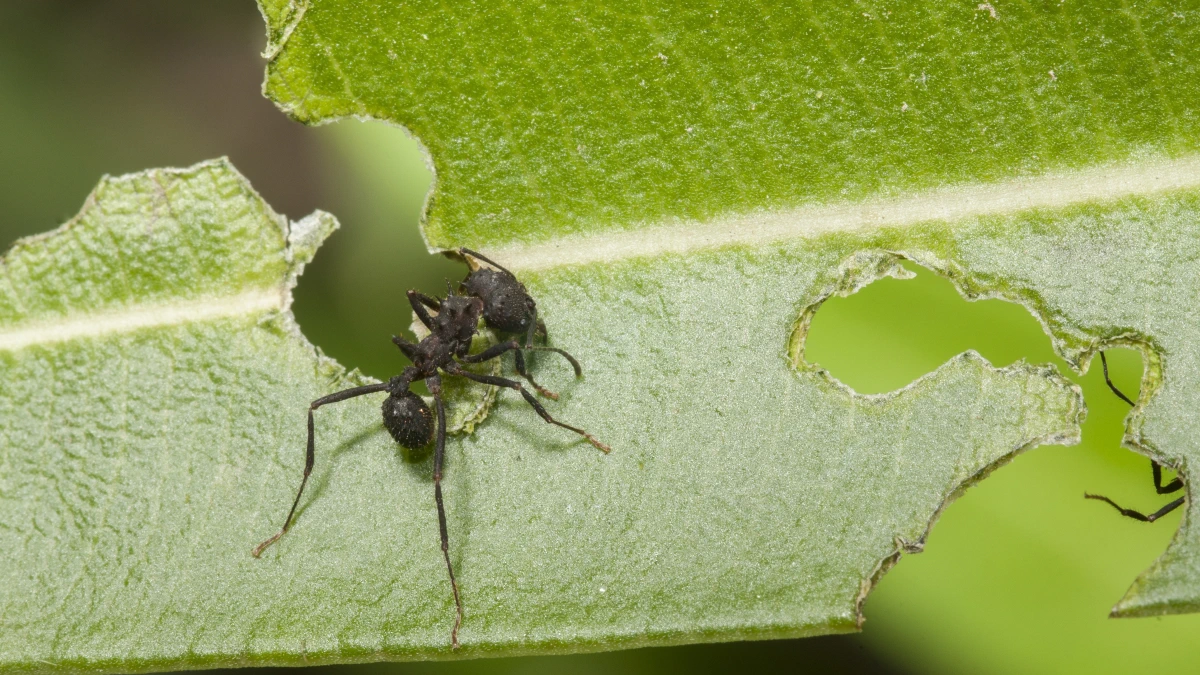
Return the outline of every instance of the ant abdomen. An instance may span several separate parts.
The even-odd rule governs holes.
[[[390,394],[385,400],[382,407],[384,425],[396,441],[402,446],[409,449],[418,449],[426,445],[431,441],[434,431],[434,421],[432,412],[424,400],[410,390],[399,394]]]
[[[485,268],[479,268],[469,274],[462,286],[467,294],[481,299],[484,304],[483,315],[486,325],[494,330],[507,333],[525,333],[536,310],[536,305],[521,283],[512,275]]]

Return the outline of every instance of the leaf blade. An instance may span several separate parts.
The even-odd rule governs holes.
[[[764,360],[745,347],[759,338],[751,331],[711,352],[682,351],[668,330],[680,316],[661,313],[643,339],[660,342],[624,358],[604,346],[625,338],[619,323],[575,312],[543,286],[585,293],[617,317],[639,300],[596,285],[589,272],[528,277],[554,324],[597,374],[567,387],[554,414],[592,428],[622,449],[607,457],[541,423],[516,398],[503,396],[485,423],[450,446],[446,484],[453,548],[467,604],[463,654],[573,651],[707,639],[800,635],[854,629],[859,596],[881,562],[896,553],[895,532],[916,542],[935,511],[965,479],[1039,440],[1071,438],[1082,409],[1077,390],[1043,369],[1025,366],[996,370],[968,354],[894,396],[857,397],[816,372],[795,372],[781,354],[798,298],[831,292],[811,259],[830,256],[801,244],[777,258],[748,253],[741,270],[762,279],[791,275],[787,293],[762,294],[741,309],[745,319],[770,317],[780,356]],[[259,561],[248,550],[277,526],[299,478],[305,402],[349,380],[290,330],[286,310],[266,320],[255,314],[97,336],[5,353],[6,384],[4,426],[7,485],[0,505],[10,582],[3,594],[6,641],[0,661],[26,670],[144,670],[237,663],[293,664],[449,655],[450,598],[437,544],[427,463],[398,457],[371,404],[333,406],[318,412],[318,465],[294,528]],[[710,389],[682,419],[719,442],[691,446],[663,441],[680,430],[656,423],[667,410],[622,395],[633,372],[668,349],[696,363],[641,384],[697,392],[712,359],[737,359],[755,390]],[[898,475],[921,486],[894,513],[877,499],[879,477],[847,486],[796,479],[827,468],[830,474],[915,452]],[[703,307],[724,280],[683,272],[698,262],[689,257],[653,266],[663,294]],[[966,445],[946,423],[941,399],[978,398],[967,418],[1004,420],[979,425]],[[780,505],[788,507],[804,536],[777,543]],[[818,448],[818,464],[794,449],[814,433],[841,439]],[[295,272],[278,246],[261,254],[276,260],[283,288]],[[885,256],[862,265],[863,278],[893,270],[894,258]],[[746,556],[742,571],[713,564],[732,552]],[[42,389],[31,371],[68,373]],[[746,432],[767,425],[775,428],[769,444]],[[145,223],[126,218],[103,226],[139,230]],[[796,411],[799,420],[779,426],[779,408]],[[241,181],[225,164],[200,168]],[[646,275],[644,264],[634,262],[618,274]],[[53,423],[62,408],[75,412],[65,425]],[[259,226],[280,232],[277,219],[262,217]],[[790,562],[809,564],[799,581]],[[749,570],[755,583],[730,585]],[[556,379],[570,374],[546,361]],[[707,539],[725,548],[696,548]]]
[[[960,489],[1033,442],[1072,441],[1082,408],[1077,391],[1052,372],[1025,366],[998,371],[964,355],[896,397],[858,398],[802,364],[802,322],[823,300],[893,270],[895,252],[951,276],[968,296],[993,294],[1026,304],[1048,327],[1059,351],[1080,369],[1105,341],[1131,340],[1174,358],[1175,380],[1155,365],[1127,442],[1176,462],[1190,451],[1185,428],[1173,424],[1196,398],[1187,347],[1186,281],[1168,284],[1171,303],[1145,297],[1170,280],[1195,278],[1186,264],[1197,211],[1190,184],[982,213],[928,214],[907,225],[747,242],[517,269],[540,301],[557,343],[579,353],[589,373],[553,411],[601,435],[617,449],[610,458],[573,447],[506,396],[473,435],[454,441],[447,487],[468,610],[468,655],[558,651],[848,630],[857,625],[860,596],[906,542],[915,548],[938,510]],[[1068,14],[1021,16],[1022,8],[932,9],[947,27],[908,65],[939,64],[950,82],[916,101],[915,68],[859,67],[850,55],[861,46],[884,62],[927,36],[909,16],[893,29],[837,9],[799,8],[779,33],[816,29],[819,38],[755,42],[745,30],[709,24],[700,13],[648,18],[595,8],[583,33],[562,11],[537,17],[419,13],[398,21],[390,4],[357,16],[331,3],[269,3],[268,91],[289,112],[310,124],[353,113],[404,123],[430,145],[440,181],[425,236],[436,246],[467,244],[514,253],[574,236],[604,239],[684,220],[682,227],[841,203],[863,204],[966,184],[988,190],[1020,176],[1071,176],[1104,167],[1193,161],[1196,119],[1188,107],[1194,28],[1143,7],[1076,24]],[[235,557],[273,530],[299,471],[302,425],[295,422],[308,401],[350,379],[291,334],[284,303],[283,325],[218,320],[218,335],[192,325],[146,346],[114,333],[117,349],[23,349],[29,372],[61,370],[97,388],[123,381],[127,396],[85,399],[20,392],[3,418],[28,440],[59,432],[49,443],[5,444],[59,451],[63,467],[85,466],[72,448],[138,450],[80,483],[85,524],[104,534],[108,513],[162,517],[130,494],[124,507],[89,511],[126,478],[203,501],[205,508],[177,508],[169,522],[200,522],[200,532],[139,531],[135,517],[99,540],[99,575],[66,568],[46,576],[64,616],[44,613],[30,585],[2,597],[21,636],[0,658],[20,668],[131,670],[253,662],[282,664],[444,656],[450,615],[431,516],[425,467],[397,459],[369,404],[322,411],[318,475],[295,528],[262,565]],[[163,355],[193,342],[209,348],[188,365],[216,402],[188,428],[206,429],[198,456],[172,454],[179,467],[157,464],[162,438],[133,438],[122,424],[73,422],[57,430],[43,411],[63,399],[100,420],[190,408],[127,384],[162,380]],[[759,120],[739,105],[756,81],[789,110]],[[1169,591],[1186,597],[1195,569],[1181,553],[1193,537],[1186,530],[1165,559],[1184,574]],[[7,567],[23,571],[79,563],[47,546]],[[132,578],[143,604],[106,613],[95,608],[125,601],[117,587],[88,584]],[[0,514],[8,532],[34,537],[31,514],[11,504]],[[800,533],[783,552],[771,536],[782,511]],[[639,95],[630,77],[655,67],[657,93]],[[1143,45],[1094,39],[1127,24]],[[760,51],[723,62],[717,56],[737,40]],[[900,484],[861,471],[909,465]],[[826,510],[810,522],[790,510],[807,499]],[[1078,70],[1039,76],[1057,53]],[[871,510],[884,490],[905,516]],[[1139,272],[1136,250],[1170,250]],[[162,553],[155,566],[121,565],[145,551]],[[36,484],[41,464],[3,474]],[[823,80],[801,77],[797,64],[810,56]],[[274,285],[296,270],[273,258]],[[562,39],[522,44],[552,26]],[[178,606],[202,607],[198,623],[179,614]],[[86,553],[89,540],[78,532],[64,539]],[[98,291],[94,305],[121,299],[118,291]],[[548,82],[562,85],[557,100],[538,93]],[[664,513],[680,529],[650,528]],[[1130,280],[1136,302],[1111,280]],[[623,30],[639,39],[604,42]],[[74,510],[50,505],[51,520]],[[729,546],[706,553],[696,541]]]
[[[1102,5],[1063,6],[1044,12],[1025,6],[1005,6],[995,19],[975,5],[928,4],[901,12],[874,5],[780,7],[742,3],[717,9],[664,4],[573,8],[448,8],[434,13],[418,5],[323,3],[314,6],[267,68],[266,94],[296,118],[312,124],[350,114],[402,123],[429,148],[440,183],[424,232],[432,245],[493,247],[541,242],[563,235],[621,231],[674,221],[709,221],[726,215],[903,194],[946,186],[1107,165],[1147,156],[1177,157],[1196,153],[1197,120],[1184,104],[1197,93],[1191,69],[1198,37],[1194,23],[1162,6],[1106,11]]]

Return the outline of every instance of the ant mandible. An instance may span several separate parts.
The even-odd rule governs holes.
[[[1122,515],[1144,522],[1153,522],[1183,505],[1186,497],[1179,497],[1158,510],[1148,515],[1135,510],[1121,507],[1108,497],[1089,493],[1085,493],[1085,498],[1097,500],[1105,502],[1117,509]],[[1162,465],[1155,460],[1151,459],[1153,481],[1157,493],[1161,495],[1173,493],[1182,489],[1184,485],[1181,477],[1176,477],[1166,485],[1162,485]],[[1133,401],[1118,389],[1110,379],[1107,362],[1104,351],[1100,351],[1100,355],[1105,382],[1115,395],[1131,406],[1136,405]]]
[[[605,454],[611,449],[584,430],[555,420],[520,382],[506,378],[474,373],[462,367],[491,360],[514,351],[517,371],[537,392],[557,400],[557,395],[537,385],[527,371],[523,351],[552,351],[568,359],[578,377],[582,375],[579,362],[562,349],[532,345],[536,331],[545,329],[537,319],[536,304],[515,275],[489,259],[464,247],[457,253],[467,261],[471,272],[459,285],[460,295],[451,290],[443,301],[410,289],[407,293],[412,310],[430,333],[415,344],[393,335],[392,341],[413,363],[387,382],[350,388],[314,400],[308,409],[306,461],[301,484],[284,524],[278,533],[259,544],[251,553],[256,558],[288,531],[314,464],[315,449],[313,412],[322,406],[373,393],[388,392],[382,406],[383,424],[399,444],[412,450],[426,446],[436,434],[433,468],[434,493],[439,523],[440,541],[454,598],[456,615],[451,634],[453,649],[459,648],[457,633],[463,617],[462,603],[448,551],[448,531],[441,486],[445,450],[446,422],[441,373],[461,377],[484,384],[517,390],[545,421],[581,435]],[[486,326],[502,333],[524,333],[525,343],[513,338],[473,355],[468,352],[482,317]],[[424,380],[434,400],[437,422],[424,400],[410,390],[411,383]],[[482,261],[496,269],[481,267],[475,260]]]

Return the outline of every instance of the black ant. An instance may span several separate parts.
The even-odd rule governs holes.
[[[558,394],[542,387],[535,382],[526,367],[524,351],[552,351],[564,356],[574,369],[576,377],[581,376],[581,367],[574,357],[562,350],[549,347],[532,347],[536,334],[546,335],[545,325],[537,318],[536,303],[516,277],[506,269],[483,255],[466,248],[460,248],[457,253],[468,263],[469,273],[459,287],[467,295],[484,300],[483,319],[488,328],[503,334],[512,334],[524,337],[524,343],[515,343],[509,350],[515,351],[515,367],[519,375],[526,379],[537,392],[554,400],[558,400]],[[438,300],[416,291],[409,294],[431,309],[438,311]],[[480,266],[475,260],[480,260],[496,268],[495,270]]]
[[[1144,522],[1153,522],[1183,505],[1187,497],[1180,497],[1154,512],[1148,515],[1142,513],[1138,511],[1121,507],[1108,497],[1085,493],[1085,498],[1103,501],[1117,509],[1122,515]],[[1166,485],[1162,485],[1162,466],[1155,460],[1151,459],[1153,479],[1156,491],[1160,495],[1173,493],[1182,489],[1184,485],[1181,477],[1176,477]],[[1116,396],[1131,406],[1136,405],[1133,401],[1118,389],[1111,381],[1104,351],[1099,351],[1105,380],[1108,386]]]
[[[383,424],[399,444],[412,450],[426,446],[437,432],[433,462],[434,492],[438,515],[441,546],[452,588],[456,614],[451,634],[453,648],[459,648],[457,634],[464,613],[448,550],[448,533],[441,486],[445,450],[446,422],[441,373],[518,391],[545,421],[577,433],[606,454],[610,448],[582,429],[555,420],[536,399],[516,380],[474,373],[461,367],[494,359],[513,350],[518,371],[537,391],[553,398],[557,396],[535,384],[525,368],[523,351],[551,351],[563,355],[571,364],[578,378],[582,371],[576,359],[563,350],[531,344],[539,325],[535,303],[514,274],[470,249],[458,249],[458,254],[468,261],[471,272],[459,285],[460,295],[451,290],[443,301],[410,289],[407,294],[413,311],[430,333],[416,344],[395,336],[391,339],[413,363],[387,382],[350,388],[312,401],[308,410],[306,463],[299,489],[282,529],[251,552],[256,557],[288,531],[314,463],[315,448],[313,412],[321,406],[372,393],[387,392],[382,408]],[[503,333],[525,332],[525,344],[514,338],[475,354],[468,354],[481,317],[487,326]],[[410,390],[411,383],[424,380],[434,400],[437,422],[424,400]],[[481,260],[497,269],[491,271],[470,260]]]

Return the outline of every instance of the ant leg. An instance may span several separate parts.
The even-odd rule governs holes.
[[[582,370],[577,360],[564,350],[546,346],[521,346],[515,339],[495,345],[480,353],[463,357],[458,360],[464,363],[477,363],[493,359],[509,351],[544,351],[558,353],[569,361],[577,377],[582,377]]]
[[[534,344],[535,336],[539,325],[536,306],[534,306],[530,312],[529,321],[529,326],[524,344],[524,346],[528,347]]]
[[[546,346],[527,346],[522,349],[525,351],[538,351],[553,352],[562,355],[571,365],[577,378],[582,376],[582,370],[580,365],[576,359],[564,350],[557,348]]]
[[[468,379],[485,384],[509,388],[518,391],[543,419],[547,422],[574,432],[584,437],[595,447],[605,453],[609,453],[612,449],[589,433],[579,428],[555,420],[536,399],[517,381],[505,378],[476,374],[462,369],[452,364],[446,370],[452,374],[459,375]]]
[[[446,430],[446,419],[441,386],[441,377],[435,374],[425,380],[434,397],[438,421],[436,449],[435,448],[433,477],[435,486],[435,498],[438,514],[441,546],[448,572],[456,608],[456,619],[451,633],[453,650],[459,648],[457,633],[462,621],[463,611],[458,587],[448,552],[448,532],[441,485],[445,450]]]
[[[428,329],[432,330],[432,318],[426,308],[425,301],[430,298],[419,292],[414,290],[409,290],[407,294],[411,307],[418,318]]]
[[[1157,494],[1169,494],[1182,489],[1183,483],[1181,478],[1177,477],[1168,484],[1164,486],[1162,483],[1162,466],[1157,462],[1151,459],[1153,477]]]
[[[478,363],[494,359],[509,351],[520,351],[521,345],[515,340],[511,340],[491,346],[482,352],[476,354],[464,356],[459,359],[463,363]]]
[[[1162,467],[1158,462],[1152,459],[1151,461],[1153,478],[1157,494],[1170,494],[1183,488],[1183,480],[1177,477],[1164,487],[1162,483]],[[1116,387],[1110,378],[1108,366],[1104,351],[1100,351],[1104,379],[1107,385],[1114,394],[1132,407],[1136,404]],[[1165,512],[1169,512],[1170,508],[1176,508],[1179,504],[1173,503]],[[1106,499],[1101,497],[1094,497],[1100,499]],[[1111,500],[1105,500],[1112,504]]]
[[[331,394],[313,401],[310,405],[307,422],[307,439],[306,462],[301,483],[294,501],[283,526],[279,532],[261,543],[252,551],[252,555],[257,558],[264,550],[275,542],[288,531],[307,481],[313,469],[315,457],[315,436],[313,411],[324,405],[337,402],[364,395],[388,390],[389,383],[380,383],[352,388]]]
[[[545,388],[537,383],[526,367],[524,355],[524,350],[529,348],[517,348],[515,355],[515,368],[518,374],[526,380],[540,394],[555,401],[559,400],[559,395],[555,392]]]
[[[1124,515],[1139,520],[1151,522],[1180,506],[1184,502],[1184,497],[1176,500],[1157,512],[1147,517],[1139,512],[1123,508],[1119,506],[1107,497],[1085,493],[1085,498],[1104,501],[1116,508]],[[1151,460],[1153,478],[1157,494],[1168,494],[1176,492],[1182,489],[1184,484],[1181,478],[1177,477],[1165,486],[1162,483],[1162,467],[1158,462]]]
[[[546,346],[525,346],[516,352],[515,365],[518,374],[524,378],[541,394],[554,400],[559,400],[558,394],[539,385],[527,370],[523,355],[524,351],[545,351],[557,353],[566,358],[571,365],[577,378],[582,377],[582,368],[576,359],[564,350]]]
[[[409,360],[415,362],[417,345],[397,336],[393,336],[392,339],[393,343],[400,349]]]
[[[549,351],[557,353],[566,358],[571,365],[577,378],[582,377],[582,368],[576,359],[564,350],[547,346],[534,346],[535,336],[540,328],[543,335],[546,335],[544,325],[537,318],[536,306],[532,311],[530,318],[530,323],[523,349],[525,351]],[[538,385],[526,367],[523,350],[515,355],[515,366],[518,373],[523,377],[536,389],[554,400],[558,400],[558,395],[543,389]]]
[[[1085,498],[1103,501],[1117,509],[1123,515],[1144,522],[1153,522],[1181,506],[1184,502],[1185,498],[1181,497],[1170,503],[1153,513],[1146,515],[1134,510],[1121,507],[1107,497],[1085,493]]]
[[[538,393],[554,400],[559,400],[558,394],[539,385],[533,379],[531,375],[526,372],[522,355],[522,351],[548,351],[557,353],[565,357],[571,364],[575,372],[576,377],[582,376],[581,368],[577,361],[568,353],[560,349],[540,346],[522,347],[517,340],[512,340],[495,345],[480,353],[460,358],[460,363],[478,363],[494,359],[509,351],[516,351],[516,365],[518,373],[527,380]]]
[[[511,272],[494,261],[486,257],[479,253],[465,247],[463,248],[459,248],[460,255],[465,254],[487,263],[513,278],[516,277]]]
[[[1105,381],[1108,386],[1114,393],[1117,396],[1131,406],[1135,406],[1134,402],[1117,388],[1110,379],[1108,365],[1104,351],[1100,351],[1100,355],[1102,364],[1103,374]]]
[[[519,375],[528,381],[533,388],[543,395],[556,401],[560,398],[556,393],[549,391],[537,384],[527,369],[523,351],[517,351],[515,355],[515,367]],[[529,318],[529,327],[523,347],[528,348],[533,345],[537,324],[537,311],[535,306]],[[568,358],[576,368],[576,377],[581,374],[574,359],[568,355]]]

